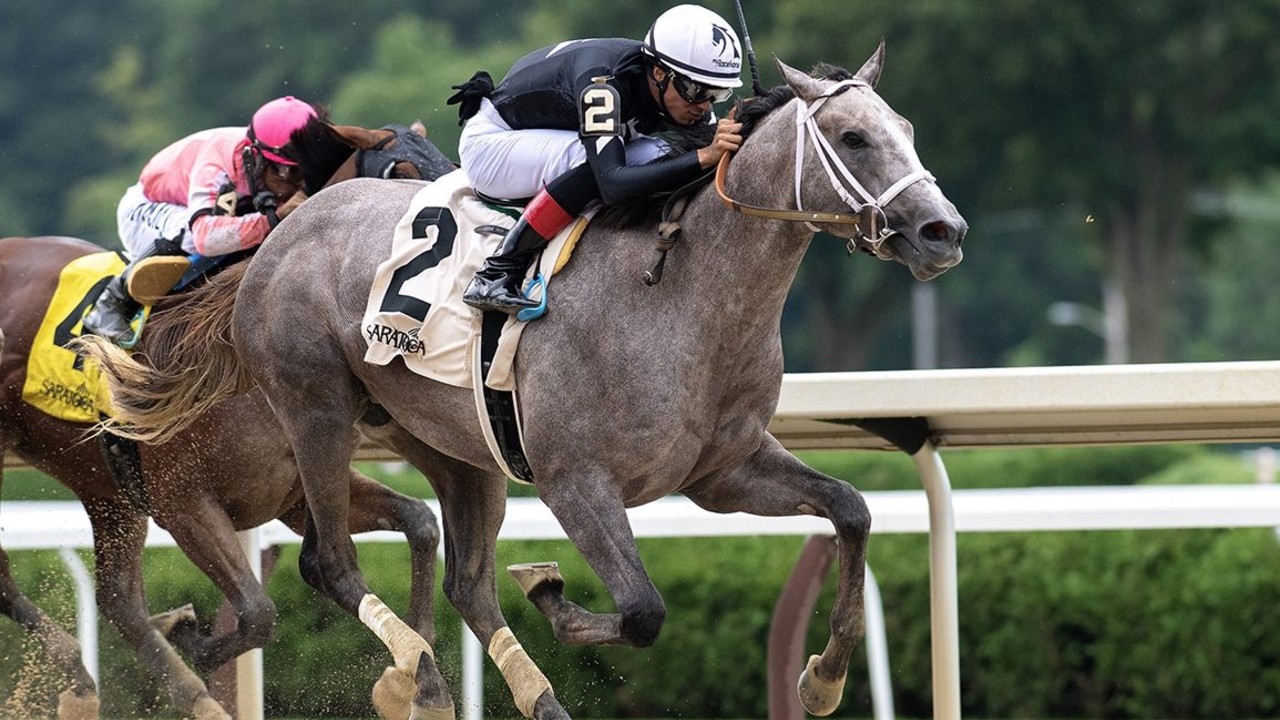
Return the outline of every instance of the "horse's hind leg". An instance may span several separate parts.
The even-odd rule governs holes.
[[[144,666],[165,685],[176,710],[200,720],[229,720],[230,716],[212,697],[203,681],[186,664],[160,631],[152,625],[148,616],[142,581],[141,563],[147,528],[146,517],[118,503],[86,500],[85,505],[94,530],[98,606],[102,612],[116,627]]]
[[[435,515],[424,501],[399,493],[352,469],[351,474],[351,507],[348,527],[352,534],[380,530],[404,533],[410,552],[410,604],[407,619],[408,625],[432,646],[435,642],[434,604],[435,571],[440,534]],[[412,704],[417,684],[413,674],[392,666],[386,669],[373,690],[373,701],[380,717],[386,720],[405,720]],[[305,504],[283,519],[298,531],[303,531],[305,520]],[[448,691],[440,677],[441,688],[438,692],[447,695]],[[420,663],[419,674],[427,671]]]
[[[430,507],[422,500],[399,493],[352,469],[351,474],[351,497],[349,529],[352,534],[380,530],[404,533],[410,552],[411,595],[407,623],[420,635],[430,643],[435,643],[436,632],[434,622],[434,581],[440,534],[436,518]]]
[[[258,378],[294,450],[305,493],[309,517],[298,562],[303,579],[360,620],[376,634],[392,654],[396,668],[417,678],[417,691],[409,718],[454,718],[454,708],[445,683],[436,666],[431,644],[371,593],[357,563],[348,524],[351,502],[350,463],[357,436],[355,424],[362,401],[344,367],[334,367],[321,350],[302,361],[276,364],[267,369],[270,376]],[[314,378],[327,378],[331,381],[318,384]]]
[[[57,673],[64,678],[63,685],[67,688],[59,695],[58,716],[61,720],[94,720],[98,719],[99,700],[95,683],[84,666],[78,641],[36,606],[13,582],[7,554],[0,548],[0,612],[24,627],[41,645],[44,653]]]
[[[256,577],[239,543],[233,523],[222,506],[206,495],[198,494],[191,497],[181,513],[166,518],[163,524],[189,559],[217,586],[234,610],[236,621],[234,629],[220,635],[211,636],[200,633],[194,623],[177,618],[178,623],[165,627],[160,621],[173,618],[174,612],[157,617],[153,623],[188,656],[198,672],[207,673],[247,651],[265,646],[275,634],[276,608]]]
[[[833,523],[838,543],[839,578],[837,592],[830,619],[831,635],[822,654],[812,656],[800,679],[798,691],[806,710],[815,715],[827,715],[834,711],[840,702],[850,657],[862,639],[864,628],[863,592],[866,546],[870,530],[871,517],[864,500],[856,490],[846,483],[822,474],[804,465],[770,436],[757,452],[741,466],[702,481],[682,491],[702,508],[717,512],[744,512],[764,516],[815,515],[829,519]]]

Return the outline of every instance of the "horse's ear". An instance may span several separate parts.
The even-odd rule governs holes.
[[[877,49],[855,75],[864,80],[874,89],[878,83],[883,65],[885,44],[884,39],[880,39]]]
[[[775,56],[774,61],[780,73],[787,84],[795,93],[797,97],[807,102],[811,102],[823,93],[823,83],[807,74],[789,66]]]
[[[428,132],[426,127],[421,120],[416,120],[410,125],[410,130],[415,133],[424,138],[428,138]]]
[[[373,148],[389,132],[384,130],[372,130],[357,126],[343,125],[333,125],[332,129],[335,135],[343,142],[352,148],[364,150]]]

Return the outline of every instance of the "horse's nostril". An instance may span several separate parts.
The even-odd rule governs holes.
[[[929,242],[950,242],[954,241],[958,243],[963,236],[963,232],[958,228],[946,221],[942,220],[938,220],[926,224],[922,226],[919,233],[920,237]]]

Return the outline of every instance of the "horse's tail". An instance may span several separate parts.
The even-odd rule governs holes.
[[[144,442],[161,443],[173,438],[217,403],[248,391],[255,384],[236,351],[232,330],[232,307],[247,263],[241,262],[222,270],[199,287],[157,304],[147,321],[143,341],[134,354],[102,338],[89,335],[78,338],[71,347],[98,365],[111,396],[112,416],[100,424],[99,429]]]

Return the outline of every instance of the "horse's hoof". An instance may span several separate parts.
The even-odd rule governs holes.
[[[845,678],[843,674],[835,681],[825,681],[818,677],[814,667],[821,657],[813,654],[809,660],[798,681],[798,693],[802,704],[807,712],[816,716],[827,716],[834,712],[841,700]]]
[[[536,702],[533,716],[534,720],[570,720],[570,716],[556,698],[551,690],[546,690],[540,696]]]
[[[188,604],[178,608],[154,615],[149,619],[150,625],[168,639],[178,627],[188,624],[194,626],[197,622],[197,617],[192,605]]]
[[[378,716],[384,720],[409,720],[410,708],[416,692],[415,682],[410,674],[393,666],[388,666],[373,687],[372,701]]]
[[[455,720],[456,714],[454,706],[451,704],[444,708],[426,708],[414,705],[412,711],[409,716],[409,720]]]
[[[58,695],[58,707],[57,712],[59,720],[99,720],[100,701],[97,693],[90,693],[83,695],[77,695],[73,690],[66,690]]]
[[[203,695],[196,700],[192,709],[192,717],[196,720],[231,720],[231,716],[226,712],[220,704],[211,697],[207,695]]]
[[[529,596],[533,590],[544,583],[551,582],[558,583],[561,588],[565,584],[558,570],[558,563],[551,561],[549,562],[540,562],[516,564],[508,567],[508,571],[516,581],[525,595]]]

